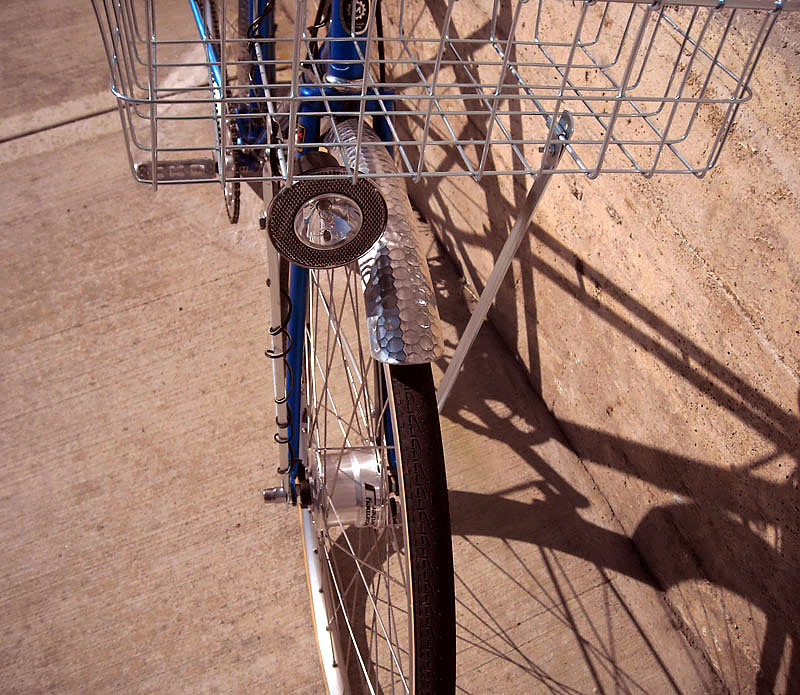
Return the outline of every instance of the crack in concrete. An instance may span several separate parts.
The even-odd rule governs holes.
[[[58,121],[38,127],[26,130],[7,136],[0,137],[0,144],[2,144],[62,127],[93,118],[111,113],[117,110],[116,106],[99,110]]]

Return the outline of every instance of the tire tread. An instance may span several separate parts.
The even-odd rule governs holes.
[[[455,622],[454,577],[446,476],[440,426],[430,364],[394,366],[390,368],[405,489],[414,605],[414,634],[416,658],[414,695],[448,695],[455,691]]]

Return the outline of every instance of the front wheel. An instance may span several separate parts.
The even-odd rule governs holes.
[[[455,689],[455,626],[452,552],[443,449],[430,364],[387,366],[370,358],[363,308],[361,278],[355,266],[332,269],[310,271],[304,349],[304,428],[307,473],[312,491],[312,503],[302,514],[312,608],[323,672],[329,692],[446,695]]]

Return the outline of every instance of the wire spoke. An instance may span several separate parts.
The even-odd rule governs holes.
[[[356,569],[366,591],[366,597],[371,605],[373,618],[377,620],[381,635],[386,639],[386,647],[390,653],[391,658],[396,666],[405,686],[406,680],[402,674],[402,669],[397,652],[397,648],[389,639],[387,630],[376,603],[368,582],[361,567],[363,563],[357,562]],[[344,599],[336,577],[336,565],[332,560],[327,547],[325,547],[326,562],[330,568],[336,587],[340,607],[344,608]],[[351,632],[351,639],[358,652],[358,646],[356,636]],[[343,534],[350,549],[351,554],[355,553],[347,535]],[[369,675],[363,667],[363,660],[359,657],[365,676]],[[345,617],[350,626],[347,610]],[[335,551],[339,551],[342,546],[336,546]]]
[[[361,671],[371,693],[408,693],[411,664],[409,558],[402,541],[405,533],[394,525],[389,506],[390,448],[385,438],[390,409],[383,384],[384,370],[371,356],[367,335],[361,276],[354,265],[330,270],[312,270],[309,274],[308,308],[304,333],[307,380],[306,388],[310,473],[323,504],[313,513],[319,516],[320,546],[331,605],[328,621],[334,633],[341,635],[340,659]],[[353,510],[348,503],[346,521],[337,505],[337,485],[350,485],[350,461],[373,458],[379,466],[384,498],[384,527],[377,529],[350,526]]]

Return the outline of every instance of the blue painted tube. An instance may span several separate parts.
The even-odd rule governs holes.
[[[329,72],[337,77],[344,79],[360,79],[363,75],[363,65],[360,61],[359,47],[363,55],[366,49],[366,40],[358,41],[345,41],[339,40],[328,42],[329,56],[331,62],[328,67]],[[352,12],[360,8],[364,14],[361,20],[356,19],[356,35],[366,39],[367,31],[366,19],[369,15],[369,8],[372,3],[368,0],[332,0],[331,7],[331,18],[328,30],[328,37],[335,39],[343,39],[351,36],[352,21],[345,26],[347,20]],[[357,61],[354,63],[339,63],[339,61]]]
[[[258,0],[255,16],[251,2],[249,17],[249,26],[258,18],[262,19],[253,31],[252,38],[273,39],[275,34],[275,28],[274,11],[265,12],[270,0]],[[259,43],[262,54],[262,59],[267,62],[265,69],[267,82],[273,85],[276,81],[276,71],[274,63],[275,57],[275,46],[273,41],[265,41]],[[261,70],[253,68],[251,76],[251,86],[256,87],[262,86]],[[262,96],[263,90],[251,89],[251,95]],[[251,46],[248,60],[256,60],[256,55]]]
[[[308,270],[292,264],[290,268],[289,290],[292,309],[288,328],[292,343],[287,358],[291,371],[291,380],[288,403],[290,413],[289,444],[289,455],[296,457],[288,462],[290,469],[289,477],[292,502],[296,504],[297,492],[295,483],[299,470],[300,423],[302,414],[301,381],[303,365],[303,354],[306,301],[308,282]]]
[[[320,115],[305,115],[304,112],[317,113],[321,112],[325,105],[320,101],[303,101],[301,104],[301,112],[298,116],[298,121],[297,144],[301,145],[308,142],[315,142],[319,141],[320,135]],[[300,91],[301,97],[317,97],[321,95],[321,90],[317,87],[311,87],[301,86]],[[298,157],[318,147],[309,148],[299,147]]]
[[[219,64],[219,57],[213,47],[209,42],[210,38],[206,29],[206,25],[199,7],[197,0],[189,0],[191,8],[201,39],[205,42],[205,46],[208,60],[211,64],[211,68],[213,79],[217,86],[221,88],[223,83],[222,76]]]

